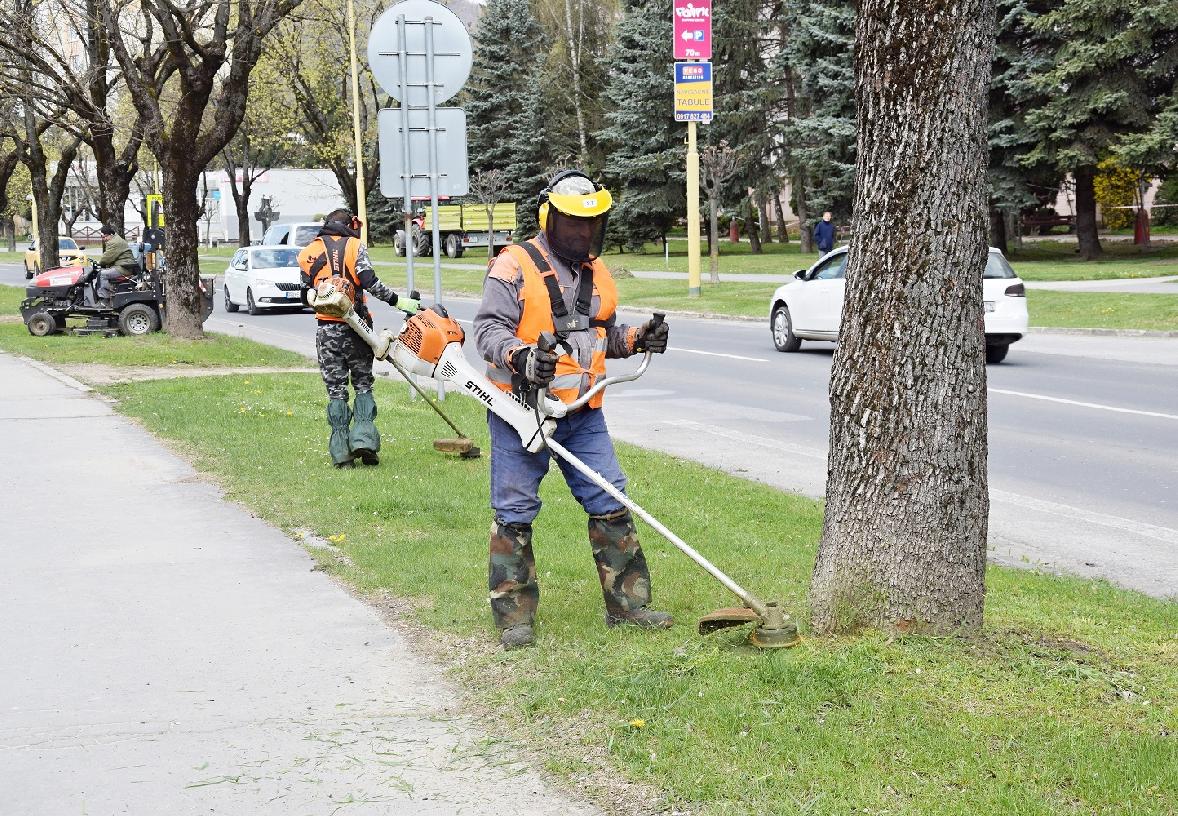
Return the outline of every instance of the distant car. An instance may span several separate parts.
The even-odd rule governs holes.
[[[797,352],[803,340],[837,341],[841,322],[845,290],[845,269],[848,247],[841,247],[825,255],[807,270],[797,270],[795,280],[778,287],[770,300],[769,319],[774,345],[781,352]],[[990,248],[983,276],[983,295],[987,363],[998,363],[1005,359],[1010,345],[1020,339],[1027,332],[1028,320],[1024,285],[998,248]]]
[[[318,235],[323,223],[304,222],[306,223],[280,223],[271,225],[262,238],[261,244],[266,246],[283,245],[293,246],[301,248],[309,244]]]
[[[232,257],[224,273],[223,294],[225,311],[232,313],[244,306],[251,315],[259,315],[263,310],[274,308],[302,308],[300,270],[297,260],[300,248],[291,246],[252,246],[238,249]]]
[[[72,238],[65,236],[58,236],[59,261],[61,266],[85,266],[88,260],[87,253]],[[35,242],[30,244],[24,256],[24,263],[26,279],[31,279],[41,272],[39,261],[39,254]]]

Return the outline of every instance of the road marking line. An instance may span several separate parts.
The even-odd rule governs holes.
[[[1033,510],[1105,527],[1118,529],[1165,543],[1178,546],[1178,530],[1136,521],[1117,516],[1085,510],[1077,507],[998,490],[990,489],[990,499],[1015,504]]]
[[[769,360],[764,358],[758,358],[722,353],[691,349],[677,348],[668,349],[676,352],[680,352],[719,357],[745,361],[760,362],[769,362]]]
[[[1114,412],[1174,420],[1178,420],[1178,415],[1118,407],[1100,404],[1034,394],[1009,390],[991,388],[987,390],[991,393],[1016,396],[1037,400],[1103,410]]]

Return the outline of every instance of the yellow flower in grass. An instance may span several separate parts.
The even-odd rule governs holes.
[[[339,533],[339,534],[326,537],[328,541],[338,544],[346,540],[346,533]]]
[[[644,728],[646,724],[644,719],[638,718],[630,720],[629,725],[635,729],[640,729]]]

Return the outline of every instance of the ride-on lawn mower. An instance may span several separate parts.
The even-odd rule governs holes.
[[[433,378],[479,401],[516,430],[525,448],[534,453],[546,447],[638,516],[674,546],[743,602],[743,607],[717,609],[701,618],[697,626],[700,634],[749,623],[756,624],[747,638],[754,647],[765,649],[789,648],[799,643],[796,625],[778,602],[766,602],[744,589],[629,497],[552,438],[556,420],[579,408],[608,385],[635,380],[645,372],[652,360],[649,350],[635,373],[603,379],[570,405],[550,398],[546,389],[531,393],[526,399],[498,388],[468,362],[460,349],[465,337],[460,325],[439,304],[408,317],[398,336],[385,329],[378,334],[359,318],[346,294],[327,279],[308,295],[317,311],[340,316],[373,350],[376,358],[392,361],[404,373]],[[544,333],[537,344],[547,350],[557,350],[563,341],[556,335]],[[655,313],[655,320],[661,322],[662,314]]]
[[[112,279],[113,292],[106,305],[100,305],[97,295],[99,283],[99,265],[92,262],[89,268],[78,266],[59,267],[42,272],[31,280],[26,290],[26,298],[21,305],[22,317],[31,335],[42,337],[67,330],[66,319],[70,317],[87,318],[86,324],[72,329],[74,334],[90,334],[140,336],[159,330],[165,305],[165,290],[160,269],[144,269],[141,261],[139,272]],[[212,277],[201,277],[199,281],[202,303],[202,319],[208,317],[212,312],[213,281]]]

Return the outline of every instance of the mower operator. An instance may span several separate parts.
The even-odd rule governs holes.
[[[605,375],[605,360],[648,351],[662,353],[667,349],[668,325],[651,320],[636,328],[616,323],[617,291],[610,272],[600,259],[611,195],[576,169],[554,175],[539,197],[540,234],[526,242],[504,248],[490,267],[473,327],[478,351],[488,363],[487,375],[500,389],[521,394],[549,387],[551,396],[570,404]],[[532,522],[540,510],[539,486],[549,467],[549,450],[529,454],[510,424],[488,412],[492,451],[490,489],[494,518],[490,539],[489,582],[491,611],[506,650],[531,645],[539,591],[532,545]],[[652,610],[649,572],[629,510],[561,459],[556,460],[573,495],[588,514],[588,536],[605,599],[605,625],[631,624],[646,628],[667,628],[673,624],[670,614]],[[601,392],[580,409],[558,420],[552,437],[622,491],[626,485],[604,420]],[[562,355],[536,347],[542,332],[554,332],[574,350]]]
[[[328,395],[327,414],[331,432],[328,445],[333,464],[337,468],[353,467],[356,458],[366,465],[379,464],[380,436],[375,424],[377,409],[373,396],[373,350],[341,318],[317,312],[318,326],[316,342],[318,362]],[[298,261],[302,271],[303,303],[307,304],[307,292],[326,280],[338,277],[340,285],[349,296],[358,315],[371,327],[373,320],[366,303],[365,291],[409,313],[417,312],[419,304],[413,298],[401,297],[377,278],[360,235],[361,222],[346,207],[329,212],[317,237],[299,253]],[[355,392],[354,410],[349,407],[349,375]]]
[[[113,281],[123,277],[136,275],[139,271],[139,265],[127,241],[109,225],[103,224],[100,230],[102,236],[104,251],[99,260],[99,285],[96,293],[99,306],[109,307],[114,290]]]

